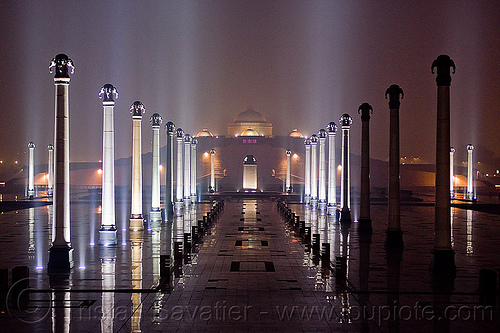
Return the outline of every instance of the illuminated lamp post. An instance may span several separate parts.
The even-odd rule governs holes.
[[[291,193],[290,174],[291,161],[290,159],[291,155],[291,151],[290,150],[286,150],[286,157],[287,155],[286,164],[286,172],[285,189],[286,193]]]
[[[350,115],[344,113],[340,118],[339,122],[341,126],[342,132],[342,163],[341,186],[341,205],[340,222],[345,223],[349,223],[353,220],[351,219],[350,206],[350,158],[349,137],[350,127],[352,123],[352,119]]]
[[[142,220],[143,216],[142,213],[142,147],[141,142],[142,132],[141,130],[142,116],[145,111],[144,105],[139,101],[135,101],[130,108],[130,111],[132,115],[133,123],[133,143],[132,166],[132,199],[131,204],[130,227],[131,230],[143,230]]]
[[[305,185],[305,194],[304,192],[305,198],[305,204],[309,206],[311,199],[311,180],[310,182],[311,174],[311,141],[309,138],[304,141],[305,149],[305,175],[304,179]]]
[[[162,117],[157,113],[153,113],[150,118],[150,121],[152,125],[152,199],[150,215],[150,220],[154,220],[156,221],[161,220],[160,197],[160,172],[159,168],[160,164],[160,134],[159,134],[162,121]]]
[[[389,95],[390,122],[389,155],[389,167],[388,206],[388,226],[386,234],[386,246],[393,249],[402,250],[404,246],[403,238],[400,221],[400,151],[399,128],[399,119],[400,97],[404,98],[404,92],[398,85],[393,84],[386,90],[385,95],[386,99]]]
[[[166,165],[166,180],[165,203],[165,217],[167,221],[171,221],[173,217],[173,202],[174,194],[173,190],[174,168],[174,134],[176,130],[173,122],[168,121],[165,126],[167,137],[167,142]]]
[[[52,196],[53,194],[54,174],[54,146],[50,143],[47,148],[48,148],[48,156],[49,154],[48,161],[48,187],[47,185],[48,191],[47,189],[48,196]]]
[[[189,134],[185,134],[184,137],[184,202],[185,206],[189,205],[191,201],[190,195],[191,191],[191,187],[190,183],[191,179],[191,147],[190,149],[191,143],[191,137]]]
[[[317,151],[318,137],[315,133],[311,137],[311,167],[310,171],[311,173],[310,177],[311,185],[311,204],[313,209],[317,208],[318,200],[318,192],[317,187],[318,183],[317,178]]]
[[[333,122],[330,122],[327,127],[328,139],[328,149],[329,153],[328,162],[328,212],[329,215],[335,215],[337,210],[336,195],[336,177],[335,146],[335,137],[337,129],[337,125]]]
[[[117,243],[115,219],[115,190],[114,157],[114,111],[115,99],[118,98],[118,93],[115,87],[110,84],[105,84],[101,89],[99,93],[99,98],[102,99],[103,109],[103,147],[102,170],[101,226],[99,232],[99,244],[104,245],[114,245]]]
[[[215,156],[215,151],[216,150],[212,149],[210,151],[211,160],[211,164],[210,183],[209,191],[210,193],[214,193],[215,191],[215,169],[214,167],[215,163],[215,159],[214,154]]]
[[[474,147],[472,144],[468,144],[470,145],[467,145],[468,158],[467,165],[467,199],[471,200],[475,199],[473,184],[474,180],[473,167],[473,155]]]
[[[445,274],[450,274],[454,275],[456,269],[454,257],[454,252],[451,246],[451,227],[449,190],[450,186],[449,182],[450,166],[449,155],[450,145],[450,88],[451,82],[450,67],[455,73],[455,65],[452,59],[446,55],[440,55],[433,62],[431,66],[431,72],[434,73],[434,68],[437,67],[437,75],[436,79],[437,87],[437,120],[436,143],[436,165],[435,198],[435,234],[434,257],[434,269]]]
[[[182,207],[183,199],[183,161],[182,163],[183,157],[182,155],[183,151],[183,141],[184,131],[180,128],[176,129],[177,152],[176,175],[176,190],[175,207],[177,211]]]
[[[70,240],[70,215],[69,150],[69,90],[70,76],[74,71],[74,66],[72,61],[66,54],[58,54],[52,60],[49,68],[51,73],[54,72],[55,98],[55,188],[53,200],[53,210],[52,245],[49,251],[48,273],[54,273],[61,272],[68,273],[70,269],[74,267],[73,254],[73,250]]]
[[[358,229],[364,231],[372,231],[372,221],[370,215],[370,154],[369,131],[369,124],[370,116],[373,112],[373,109],[371,105],[367,103],[363,103],[358,109],[358,113],[361,113],[362,127],[361,157],[361,177],[360,210],[360,216],[358,220]]]
[[[28,145],[29,152],[28,181],[28,198],[33,199],[35,194],[34,185],[34,154],[35,144],[31,141]]]
[[[454,158],[455,148],[451,147],[450,150],[450,197],[453,198],[454,196]]]
[[[197,145],[198,141],[196,138],[192,137],[191,142],[191,183],[190,181],[191,187],[191,203],[194,204],[197,202]]]

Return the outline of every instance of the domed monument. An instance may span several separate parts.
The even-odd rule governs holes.
[[[238,114],[233,122],[229,122],[227,128],[227,137],[252,136],[273,137],[272,128],[273,130],[272,123],[266,121],[265,117],[260,113],[250,108],[245,111]]]

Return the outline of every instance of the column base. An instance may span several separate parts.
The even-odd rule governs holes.
[[[112,246],[117,244],[116,227],[112,225],[113,226],[101,226],[101,228],[99,231],[99,242],[97,242],[101,245],[108,246]]]
[[[369,218],[360,218],[358,221],[358,232],[372,232],[372,220]]]
[[[311,198],[311,199],[310,203],[313,209],[316,209],[318,206],[318,202],[317,198]]]
[[[191,204],[196,204],[197,202],[197,196],[195,195],[191,195],[190,200],[191,198]]]
[[[318,207],[321,211],[325,211],[327,207],[327,203],[324,201],[320,201],[318,205]]]
[[[151,221],[155,221],[162,220],[162,212],[159,210],[151,210],[149,214],[149,220]]]
[[[400,230],[387,230],[386,234],[386,238],[385,245],[387,250],[394,250],[401,251],[404,249],[403,232]]]
[[[350,223],[352,222],[351,213],[349,209],[347,208],[343,208],[340,213],[340,222],[343,223]]]
[[[60,274],[68,273],[74,266],[73,253],[73,248],[67,245],[58,246],[54,245],[49,249],[49,253],[48,272],[50,274],[55,274],[62,273]]]
[[[178,211],[182,209],[184,205],[183,206],[183,201],[176,201],[174,205],[175,212],[176,211]]]
[[[337,210],[337,206],[335,205],[328,205],[327,211],[328,215],[336,215]]]
[[[132,231],[139,231],[143,230],[143,219],[141,218],[130,218],[129,223],[129,229]]]
[[[311,199],[310,196],[305,196],[304,201],[305,205],[309,205],[311,203]]]

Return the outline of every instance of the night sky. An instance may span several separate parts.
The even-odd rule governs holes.
[[[156,112],[193,135],[205,127],[217,134],[225,135],[227,123],[249,106],[262,113],[274,126],[274,135],[287,135],[295,127],[308,136],[348,112],[353,118],[351,144],[353,153],[360,153],[361,121],[357,111],[362,102],[369,102],[375,110],[371,120],[371,157],[388,160],[389,109],[383,92],[394,82],[406,92],[400,108],[401,156],[419,156],[423,162],[435,163],[436,77],[431,72],[431,64],[438,55],[447,54],[454,60],[457,68],[451,84],[451,143],[457,150],[455,160],[466,161],[466,144],[475,144],[477,160],[500,169],[500,133],[499,129],[500,91],[500,7],[497,1],[139,1],[15,1],[0,1],[0,95],[2,99],[2,120],[0,124],[0,159],[10,164],[17,158],[26,163],[27,142],[33,141],[37,144],[36,157],[38,163],[45,163],[47,158],[46,145],[53,142],[54,110],[53,76],[48,69],[50,61],[57,53],[65,53],[74,61],[75,71],[70,83],[70,161],[96,161],[102,158],[102,104],[97,95],[103,83],[113,83],[120,93],[115,109],[116,158],[131,156],[132,121],[128,108],[137,99],[147,107],[143,122],[143,152],[151,151],[150,115]]]

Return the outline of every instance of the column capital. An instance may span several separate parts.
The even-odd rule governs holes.
[[[318,133],[319,140],[320,139],[325,139],[327,135],[326,132],[326,130],[324,129],[320,129]]]
[[[198,142],[198,140],[194,137],[192,137],[191,141],[191,145],[194,146],[196,146]]]
[[[213,149],[211,149],[210,152],[211,155],[214,155],[215,154],[215,150]]]
[[[437,86],[451,86],[451,81],[450,68],[453,68],[453,75],[456,69],[454,61],[447,55],[439,55],[433,62],[431,66],[431,73],[434,74],[434,68],[437,67],[437,75],[436,80]]]
[[[312,145],[317,145],[318,141],[318,136],[315,134],[313,134],[310,139],[311,146]]]
[[[361,120],[364,121],[369,121],[370,119],[370,115],[373,114],[373,110],[372,106],[368,103],[364,103],[360,105],[358,109],[358,114],[361,114]]]
[[[49,150],[54,150],[54,148],[53,144],[49,144],[47,147],[48,150],[51,151]]]
[[[131,105],[130,109],[130,113],[131,113],[133,118],[143,119],[142,118],[142,114],[145,113],[145,108],[141,101],[136,101]]]
[[[183,132],[182,128],[177,128],[176,133],[177,140],[182,140],[182,139],[184,135],[184,130]]]
[[[34,142],[29,142],[31,143],[28,143],[27,147],[30,149],[34,149],[35,147],[35,146]]]
[[[331,122],[327,125],[326,129],[328,133],[329,137],[331,135],[335,135],[335,134],[337,130],[337,126],[335,122]]]
[[[187,134],[187,132],[184,136],[184,143],[186,144],[190,144],[191,140],[191,138],[190,134]]]
[[[152,127],[157,127],[159,128],[161,124],[163,119],[162,119],[161,115],[157,113],[153,113],[150,117],[150,121],[152,125]]]
[[[287,149],[286,151],[286,155],[289,156],[291,156],[291,151]]]
[[[389,95],[389,108],[392,109],[399,109],[400,105],[400,96],[402,100],[404,97],[404,93],[402,89],[399,85],[395,84],[393,84],[386,90],[385,95],[386,100],[388,95]]]
[[[50,73],[55,73],[54,79],[70,79],[70,74],[74,74],[74,65],[72,60],[65,54],[58,54],[52,59],[50,63],[49,68]]]
[[[119,98],[118,97],[118,93],[117,89],[113,85],[108,83],[108,84],[103,85],[100,90],[98,95],[100,100],[101,98],[102,100],[103,105],[114,105],[115,99]]]
[[[456,151],[454,147],[450,147],[450,153],[455,153],[455,151]]]
[[[352,117],[348,114],[344,114],[340,117],[339,121],[343,129],[344,128],[349,128],[352,124]]]
[[[175,132],[176,128],[174,123],[170,121],[165,124],[165,128],[168,134],[173,134]]]
[[[467,146],[467,150],[469,151],[473,151],[475,148],[472,144],[468,144]]]

